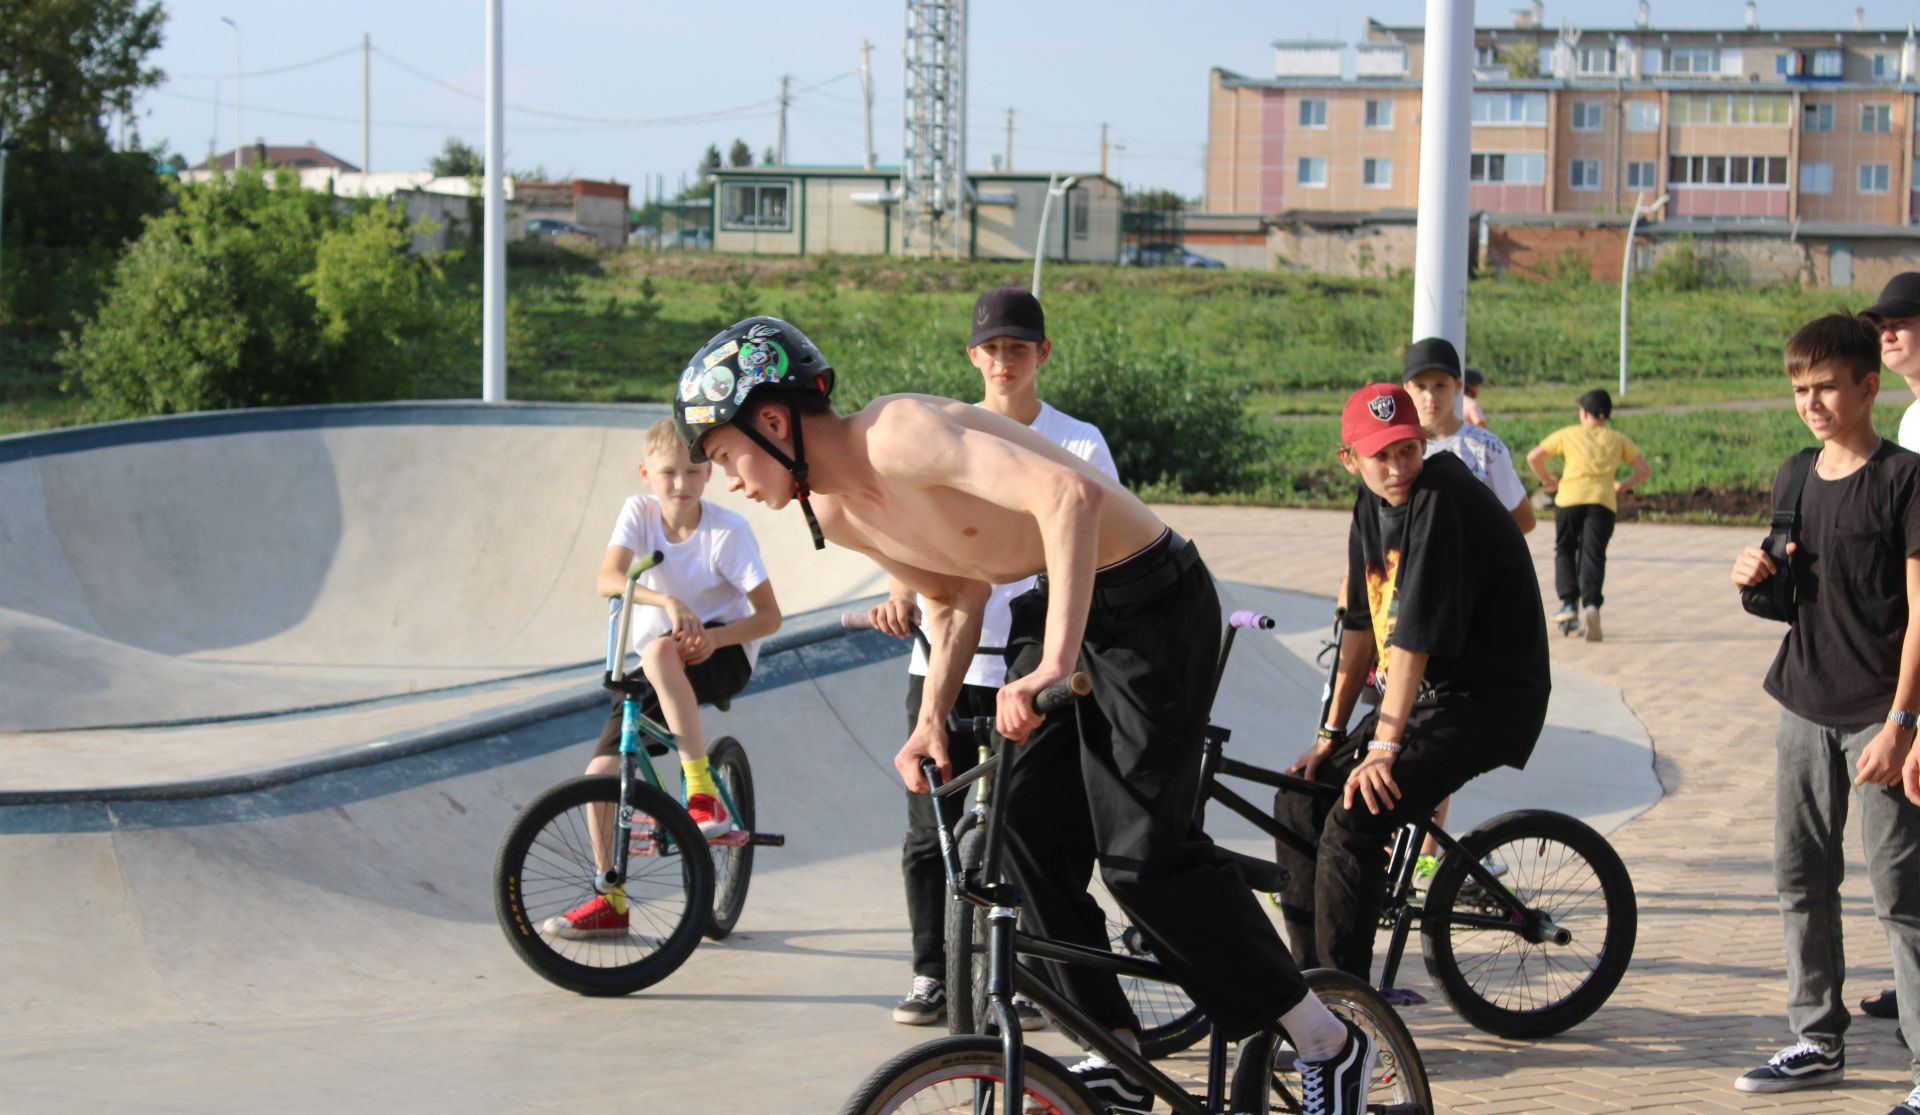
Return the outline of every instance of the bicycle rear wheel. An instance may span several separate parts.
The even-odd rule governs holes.
[[[841,1115],[918,1115],[1000,1111],[1001,1089],[1005,1079],[1002,1048],[998,1039],[975,1035],[941,1037],[899,1054],[880,1067],[850,1097]],[[1009,1105],[1009,1115],[1038,1111],[1047,1115],[1106,1115],[1106,1107],[1085,1090],[1057,1060],[1030,1048],[1023,1051],[1023,1105]]]
[[[721,940],[733,931],[744,908],[753,865],[754,849],[752,843],[710,843],[708,850],[714,869],[714,893],[712,906],[703,930],[708,939]],[[754,832],[756,817],[752,776],[745,749],[729,735],[713,740],[708,749],[710,769],[716,781],[725,786],[737,812],[733,822],[743,834]]]
[[[1432,1113],[1434,1109],[1424,1066],[1412,1036],[1394,1009],[1371,987],[1357,977],[1332,969],[1312,969],[1302,974],[1312,991],[1334,1014],[1355,1023],[1374,1043],[1376,1052],[1374,1067],[1363,1103],[1364,1109]],[[1249,1115],[1300,1111],[1302,1090],[1295,1055],[1283,1035],[1267,1032],[1253,1035],[1241,1043],[1230,1087],[1232,1111]]]
[[[949,1033],[955,1035],[984,1034],[992,1015],[987,1005],[988,964],[986,910],[969,902],[951,901],[946,904],[945,948],[946,964],[947,1018]],[[977,825],[969,825],[959,839],[958,856],[963,878],[976,877],[984,855],[986,831]]]
[[[634,783],[629,804],[633,811],[627,879],[623,887],[628,905],[628,929],[587,940],[559,936],[560,916],[594,898],[597,865],[588,816],[597,809],[607,818],[601,852],[606,858],[620,830],[610,821],[619,799],[619,780],[611,776],[576,778],[549,788],[524,808],[505,834],[493,868],[496,914],[506,938],[524,962],[555,985],[586,995],[618,995],[637,991],[669,976],[695,949],[712,901],[713,871],[701,831],[675,800],[646,783]]]
[[[1422,949],[1429,975],[1461,1018],[1481,1030],[1509,1038],[1539,1038],[1559,1033],[1589,1018],[1612,994],[1630,963],[1637,932],[1636,899],[1628,870],[1603,836],[1575,818],[1551,811],[1529,810],[1505,814],[1480,826],[1460,841],[1465,854],[1445,857],[1436,871],[1422,915]],[[1519,907],[1469,876],[1468,864],[1490,859],[1507,869],[1498,881],[1521,903]]]
[[[1118,976],[1122,990],[1140,1022],[1139,1038],[1142,1054],[1150,1059],[1158,1059],[1189,1048],[1211,1033],[1211,1023],[1177,984],[1127,975]],[[1120,914],[1113,913],[1115,906],[1109,896],[1101,904],[1109,911],[1107,925],[1111,951],[1151,959],[1153,954],[1143,935]]]

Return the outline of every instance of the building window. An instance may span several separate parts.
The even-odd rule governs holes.
[[[1863,194],[1887,194],[1890,189],[1890,165],[1885,163],[1867,163],[1859,165],[1859,192]]]
[[[1808,163],[1802,162],[1800,169],[1800,189],[1802,193],[1827,194],[1832,191],[1832,164],[1826,162]]]
[[[1470,181],[1478,183],[1539,184],[1544,182],[1545,154],[1536,153],[1475,153],[1470,156]]]
[[[1068,195],[1071,207],[1071,234],[1073,239],[1080,240],[1088,239],[1090,235],[1090,215],[1089,192],[1083,187],[1072,190]]]
[[[1860,121],[1860,130],[1864,133],[1876,133],[1883,134],[1891,132],[1891,106],[1887,104],[1862,104],[1861,108]]]
[[[1656,169],[1657,164],[1652,161],[1634,161],[1627,163],[1626,184],[1628,189],[1645,190],[1653,190],[1658,188]]]
[[[1833,131],[1834,112],[1832,104],[1804,103],[1803,110],[1802,131],[1810,133],[1829,133]]]
[[[1363,162],[1362,186],[1373,188],[1386,188],[1392,185],[1392,160],[1388,158],[1365,158]]]
[[[1598,190],[1600,186],[1600,164],[1598,160],[1584,159],[1576,159],[1569,162],[1569,187],[1574,190]]]
[[[1711,48],[1678,48],[1665,51],[1663,72],[1679,74],[1717,74],[1721,72],[1722,55],[1720,50]]]
[[[1474,93],[1472,101],[1472,123],[1482,125],[1541,125],[1547,122],[1547,95],[1543,93]]]
[[[1302,99],[1299,103],[1299,126],[1305,128],[1323,128],[1327,126],[1327,101],[1323,99]]]
[[[1877,52],[1872,55],[1872,79],[1878,81],[1896,81],[1899,76],[1899,64],[1898,55],[1892,52]]]
[[[1843,75],[1843,52],[1838,49],[1823,49],[1813,52],[1811,76],[1837,78]]]
[[[1640,132],[1650,132],[1658,130],[1659,125],[1660,107],[1657,101],[1642,100],[1629,102],[1627,109],[1627,126],[1629,131]]]
[[[1367,99],[1364,105],[1364,127],[1371,129],[1391,129],[1393,125],[1393,104],[1392,100],[1376,99]]]
[[[1599,131],[1603,129],[1604,107],[1601,101],[1575,101],[1572,105],[1572,128],[1576,131]]]
[[[723,182],[721,189],[721,226],[723,230],[768,231],[791,231],[791,198],[792,182]]]
[[[1615,66],[1615,53],[1612,48],[1602,47],[1587,47],[1578,49],[1577,66],[1579,74],[1612,74]]]
[[[1297,184],[1303,187],[1324,188],[1327,184],[1327,159],[1323,157],[1302,157],[1297,160]]]
[[[1783,156],[1676,155],[1669,158],[1668,179],[1672,186],[1724,186],[1772,188],[1784,187],[1787,182],[1787,159]]]
[[[1785,125],[1790,122],[1792,99],[1788,94],[1692,94],[1673,96],[1671,118],[1674,125],[1693,124],[1728,124],[1748,126],[1770,126]]]

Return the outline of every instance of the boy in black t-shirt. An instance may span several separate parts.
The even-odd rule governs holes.
[[[1920,807],[1904,799],[1899,784],[1901,765],[1913,747],[1920,688],[1920,456],[1884,440],[1876,433],[1871,412],[1879,387],[1879,343],[1874,327],[1851,315],[1832,314],[1806,325],[1787,344],[1785,364],[1799,415],[1822,445],[1801,490],[1788,558],[1794,593],[1793,618],[1763,686],[1783,706],[1776,738],[1777,761],[1774,872],[1786,936],[1789,1023],[1797,1041],[1735,1081],[1742,1092],[1777,1092],[1834,1083],[1844,1076],[1843,1038],[1851,1019],[1841,997],[1844,973],[1839,886],[1844,870],[1843,837],[1850,791],[1858,803],[1875,909],[1889,937],[1901,1027],[1911,1049],[1920,1040]],[[1731,573],[1737,587],[1757,586],[1775,573],[1775,563],[1757,545],[1741,552]],[[1915,1087],[1889,1115],[1920,1115],[1920,1059],[1910,1059]],[[1776,507],[1785,491],[1794,459],[1789,457],[1773,481]]]
[[[1351,396],[1343,412],[1341,462],[1363,481],[1353,511],[1344,633],[1328,721],[1292,769],[1326,784],[1345,784],[1338,802],[1282,793],[1275,811],[1293,830],[1318,837],[1318,859],[1306,859],[1281,846],[1280,859],[1292,876],[1281,902],[1291,948],[1300,966],[1333,966],[1368,979],[1390,834],[1409,820],[1431,815],[1436,805],[1474,777],[1502,765],[1524,766],[1544,722],[1550,685],[1544,614],[1529,552],[1514,518],[1458,458],[1446,453],[1423,460],[1425,438],[1410,396],[1395,384],[1372,384]],[[1381,703],[1347,736],[1344,725],[1377,658]]]

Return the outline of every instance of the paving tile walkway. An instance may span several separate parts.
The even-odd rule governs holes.
[[[1440,1003],[1404,1012],[1422,1048],[1441,1111],[1462,1113],[1655,1111],[1884,1114],[1909,1088],[1906,1057],[1893,1023],[1857,1017],[1849,1039],[1849,1076],[1841,1087],[1768,1097],[1736,1092],[1731,1080],[1786,1043],[1782,938],[1770,873],[1776,706],[1759,687],[1782,630],[1741,612],[1727,576],[1733,556],[1762,530],[1630,523],[1621,525],[1610,548],[1603,643],[1554,638],[1555,663],[1617,686],[1652,738],[1663,800],[1611,836],[1634,878],[1641,909],[1633,966],[1609,1004],[1591,1020],[1558,1039],[1531,1043],[1496,1039],[1465,1026]],[[1345,557],[1344,513],[1236,508],[1164,507],[1158,510],[1179,530],[1197,540],[1216,577],[1332,596]],[[1851,825],[1844,895],[1850,1002],[1891,983],[1887,944],[1873,913],[1856,825]],[[1541,582],[1552,596],[1552,523],[1544,522],[1529,538]],[[1419,959],[1408,958],[1415,986],[1426,979]]]

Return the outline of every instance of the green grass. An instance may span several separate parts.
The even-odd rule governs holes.
[[[979,290],[1029,280],[1027,264],[824,257],[801,260],[621,253],[596,257],[560,244],[515,244],[509,269],[509,396],[517,399],[603,402],[666,401],[686,358],[718,328],[751,312],[783,315],[806,329],[836,363],[842,403],[856,406],[878,393],[909,388],[974,397],[979,386],[963,355],[969,308]],[[1063,369],[1074,352],[1124,345],[1131,370],[1177,367],[1209,391],[1227,383],[1261,421],[1266,457],[1236,491],[1203,495],[1151,487],[1155,496],[1343,507],[1354,488],[1331,454],[1345,394],[1366,381],[1396,378],[1411,316],[1411,281],[1405,276],[1363,279],[1239,271],[1185,272],[1055,264],[1045,273],[1049,328]],[[1630,393],[1616,400],[1616,425],[1645,449],[1654,470],[1640,505],[1654,514],[1746,520],[1755,515],[1780,458],[1809,438],[1788,405],[1778,357],[1786,337],[1808,318],[1860,302],[1851,292],[1793,287],[1634,290]],[[1507,278],[1475,280],[1469,293],[1469,361],[1487,372],[1489,421],[1519,457],[1547,431],[1574,420],[1574,398],[1593,385],[1618,391],[1618,287],[1568,277],[1542,283]],[[8,338],[0,330],[0,433],[78,422],[84,401],[63,392],[52,338]],[[479,269],[470,257],[449,270],[472,294],[471,364],[422,382],[424,397],[473,398],[479,376]],[[1877,418],[1891,432],[1909,395],[1895,382]]]

